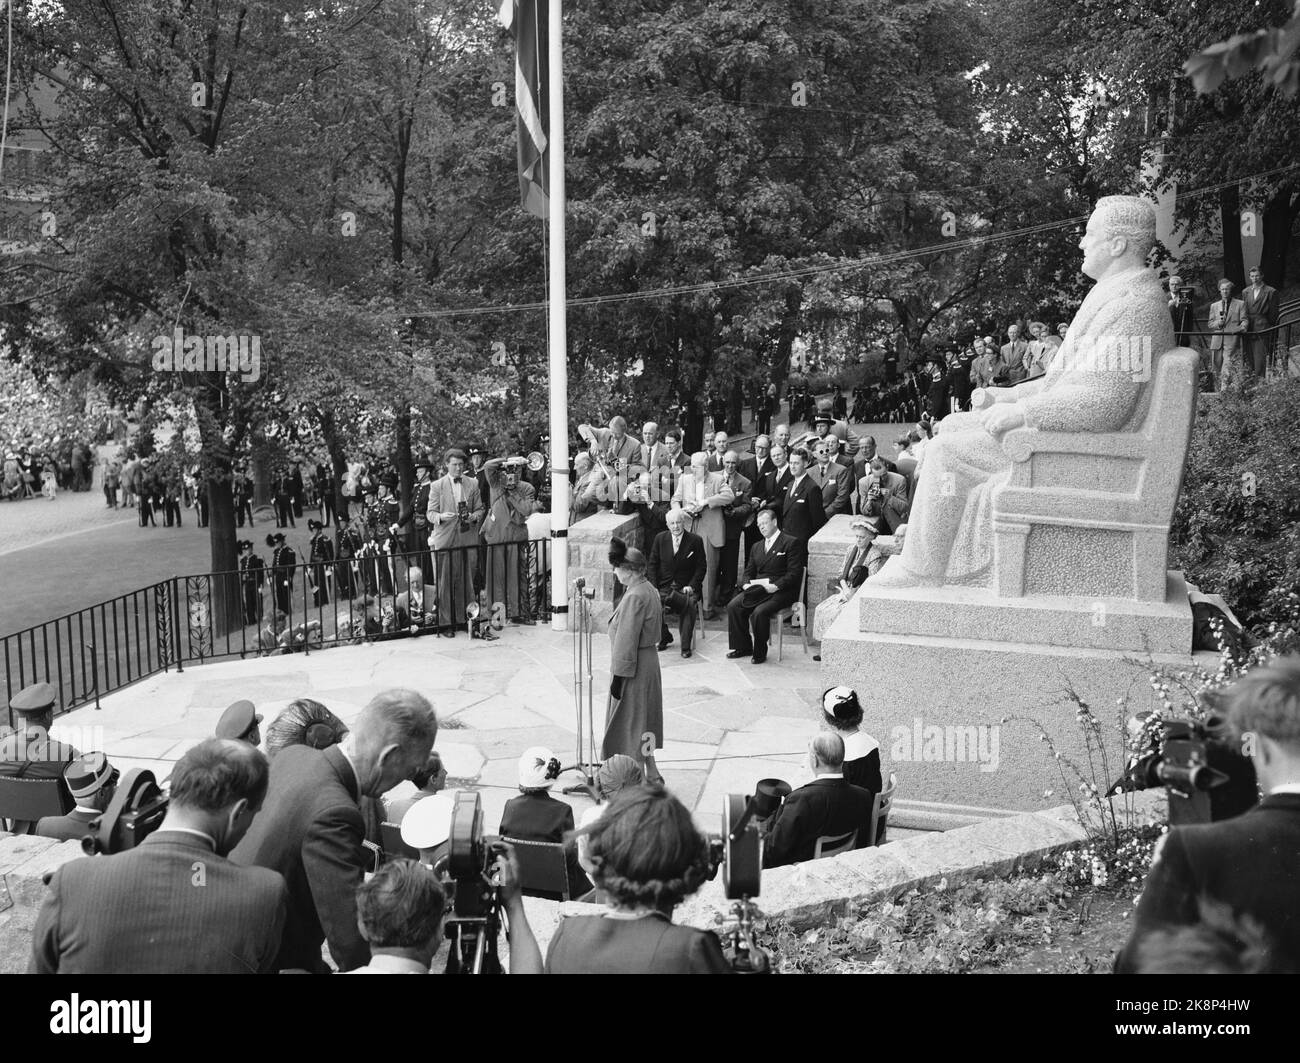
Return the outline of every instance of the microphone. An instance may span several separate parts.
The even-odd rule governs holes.
[[[582,590],[586,585],[586,581],[584,577],[580,577],[576,579],[574,585],[576,590]]]

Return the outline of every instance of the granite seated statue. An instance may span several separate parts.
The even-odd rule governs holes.
[[[997,595],[1072,594],[1165,599],[1164,542],[1179,487],[1195,401],[1194,374],[1185,351],[1176,351],[1166,298],[1157,275],[1144,264],[1157,234],[1154,206],[1138,197],[1114,196],[1100,199],[1080,242],[1084,273],[1096,280],[1041,378],[976,394],[971,412],[948,415],[928,445],[916,485],[906,545],[871,581],[875,590],[950,585],[987,588]]]

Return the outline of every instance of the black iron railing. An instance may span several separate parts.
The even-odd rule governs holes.
[[[160,672],[213,660],[316,651],[335,646],[406,637],[453,637],[467,632],[470,616],[477,614],[498,628],[508,623],[550,619],[550,539],[397,554],[363,551],[357,557],[232,572],[179,576],[0,638],[0,660],[6,709],[13,695],[31,683],[48,682],[58,690],[57,711],[65,712]],[[227,599],[233,615],[220,622]]]

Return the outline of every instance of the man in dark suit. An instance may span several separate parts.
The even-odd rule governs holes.
[[[815,450],[815,463],[809,474],[821,487],[824,513],[827,518],[837,514],[848,514],[851,510],[850,498],[853,488],[850,469],[834,459],[828,442],[822,441],[817,444]]]
[[[706,555],[702,538],[685,529],[690,520],[683,509],[673,509],[667,516],[667,529],[655,538],[648,557],[647,572],[649,580],[659,591],[664,616],[671,610],[679,614],[679,631],[682,657],[691,657],[696,617],[696,605],[701,599],[706,569]],[[673,640],[665,621],[658,648],[662,652]]]
[[[799,447],[791,451],[789,464],[791,477],[781,498],[781,527],[783,532],[801,540],[805,546],[810,538],[826,521],[822,486],[807,473],[808,453]]]
[[[853,483],[856,485],[868,472],[868,468],[873,458],[877,457],[877,444],[874,436],[867,435],[860,438],[857,452],[852,464]],[[898,472],[896,464],[882,455],[881,459],[889,472]]]
[[[809,761],[816,778],[810,783],[792,792],[775,814],[765,841],[763,867],[772,868],[814,859],[818,838],[836,839],[856,831],[852,848],[863,848],[870,844],[870,823],[875,796],[869,791],[850,784],[843,778],[844,743],[838,732],[822,731],[809,744]]]
[[[1278,313],[1277,290],[1263,282],[1260,267],[1254,267],[1249,272],[1250,285],[1243,292],[1243,301],[1247,318],[1246,353],[1246,364],[1257,377],[1263,378],[1266,373],[1268,348],[1273,341],[1272,337],[1263,337],[1259,335],[1277,324]]]
[[[1263,800],[1251,810],[1223,821],[1173,828],[1159,843],[1140,899],[1130,940],[1116,961],[1119,974],[1143,970],[1143,943],[1152,933],[1194,926],[1207,921],[1200,905],[1224,905],[1239,917],[1249,917],[1268,936],[1274,970],[1300,970],[1300,769],[1300,658],[1289,656],[1252,670],[1234,684],[1227,696],[1228,718],[1236,734],[1253,739],[1251,751]]]
[[[763,479],[771,471],[776,467],[771,457],[771,442],[768,436],[760,435],[754,439],[754,454],[750,456],[742,455],[738,468],[741,474],[750,480],[752,498],[754,506],[752,513],[756,513],[762,499]],[[760,538],[755,518],[752,515],[743,532],[743,558],[747,559],[754,545]]]
[[[266,867],[283,874],[290,893],[289,910],[276,967],[325,973],[320,947],[327,938],[333,961],[344,971],[366,964],[370,952],[357,927],[356,891],[371,863],[363,846],[365,827],[359,804],[361,796],[378,797],[428,764],[437,729],[436,717],[427,699],[409,689],[381,692],[366,706],[344,744],[317,751],[302,745],[285,748],[274,759],[265,810],[232,855],[237,863]]]
[[[780,531],[773,509],[762,509],[756,517],[762,540],[755,545],[745,569],[742,591],[732,598],[727,608],[729,627],[729,660],[749,656],[756,665],[766,661],[772,618],[798,598],[803,578],[807,554],[806,543]]]
[[[753,481],[738,471],[741,459],[735,450],[725,452],[723,463],[723,481],[734,493],[735,499],[723,508],[725,531],[725,542],[720,554],[720,566],[718,582],[718,601],[729,602],[735,591],[741,556],[741,539],[747,525],[754,522],[755,504],[752,494]]]
[[[225,858],[258,814],[267,791],[268,767],[264,754],[245,743],[212,738],[193,746],[178,762],[171,777],[169,805],[162,825],[137,847],[114,855],[78,859],[62,866],[53,877],[35,924],[29,973],[104,974],[273,973],[289,896],[282,876],[264,868],[242,867]]]
[[[89,835],[91,824],[99,819],[114,795],[119,774],[108,761],[104,753],[96,751],[84,754],[70,762],[64,771],[64,780],[76,804],[72,812],[62,816],[40,818],[34,832],[37,836],[62,840],[79,840]]]

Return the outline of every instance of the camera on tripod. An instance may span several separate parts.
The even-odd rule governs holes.
[[[137,768],[126,771],[107,807],[98,819],[90,823],[90,833],[82,839],[82,846],[87,855],[110,855],[134,848],[162,824],[169,800],[158,785],[152,772]]]
[[[485,837],[480,797],[477,792],[461,791],[454,794],[446,874],[451,879],[453,915],[445,922],[445,933],[451,944],[446,970],[448,974],[498,974],[503,972],[496,945],[501,924],[502,902],[499,883],[495,881],[496,858],[509,850],[501,841]]]
[[[724,797],[721,834],[708,834],[710,879],[722,870],[724,893],[731,902],[735,922],[724,930],[724,953],[736,973],[770,973],[770,957],[753,939],[753,923],[757,910],[752,900],[760,895],[763,840],[759,822],[772,816],[791,792],[790,784],[780,779],[764,779],[757,782],[755,795],[730,794]]]
[[[487,641],[495,640],[499,637],[493,631],[491,613],[485,613],[478,602],[470,602],[466,608],[466,617],[467,625],[471,639],[481,639]]]

